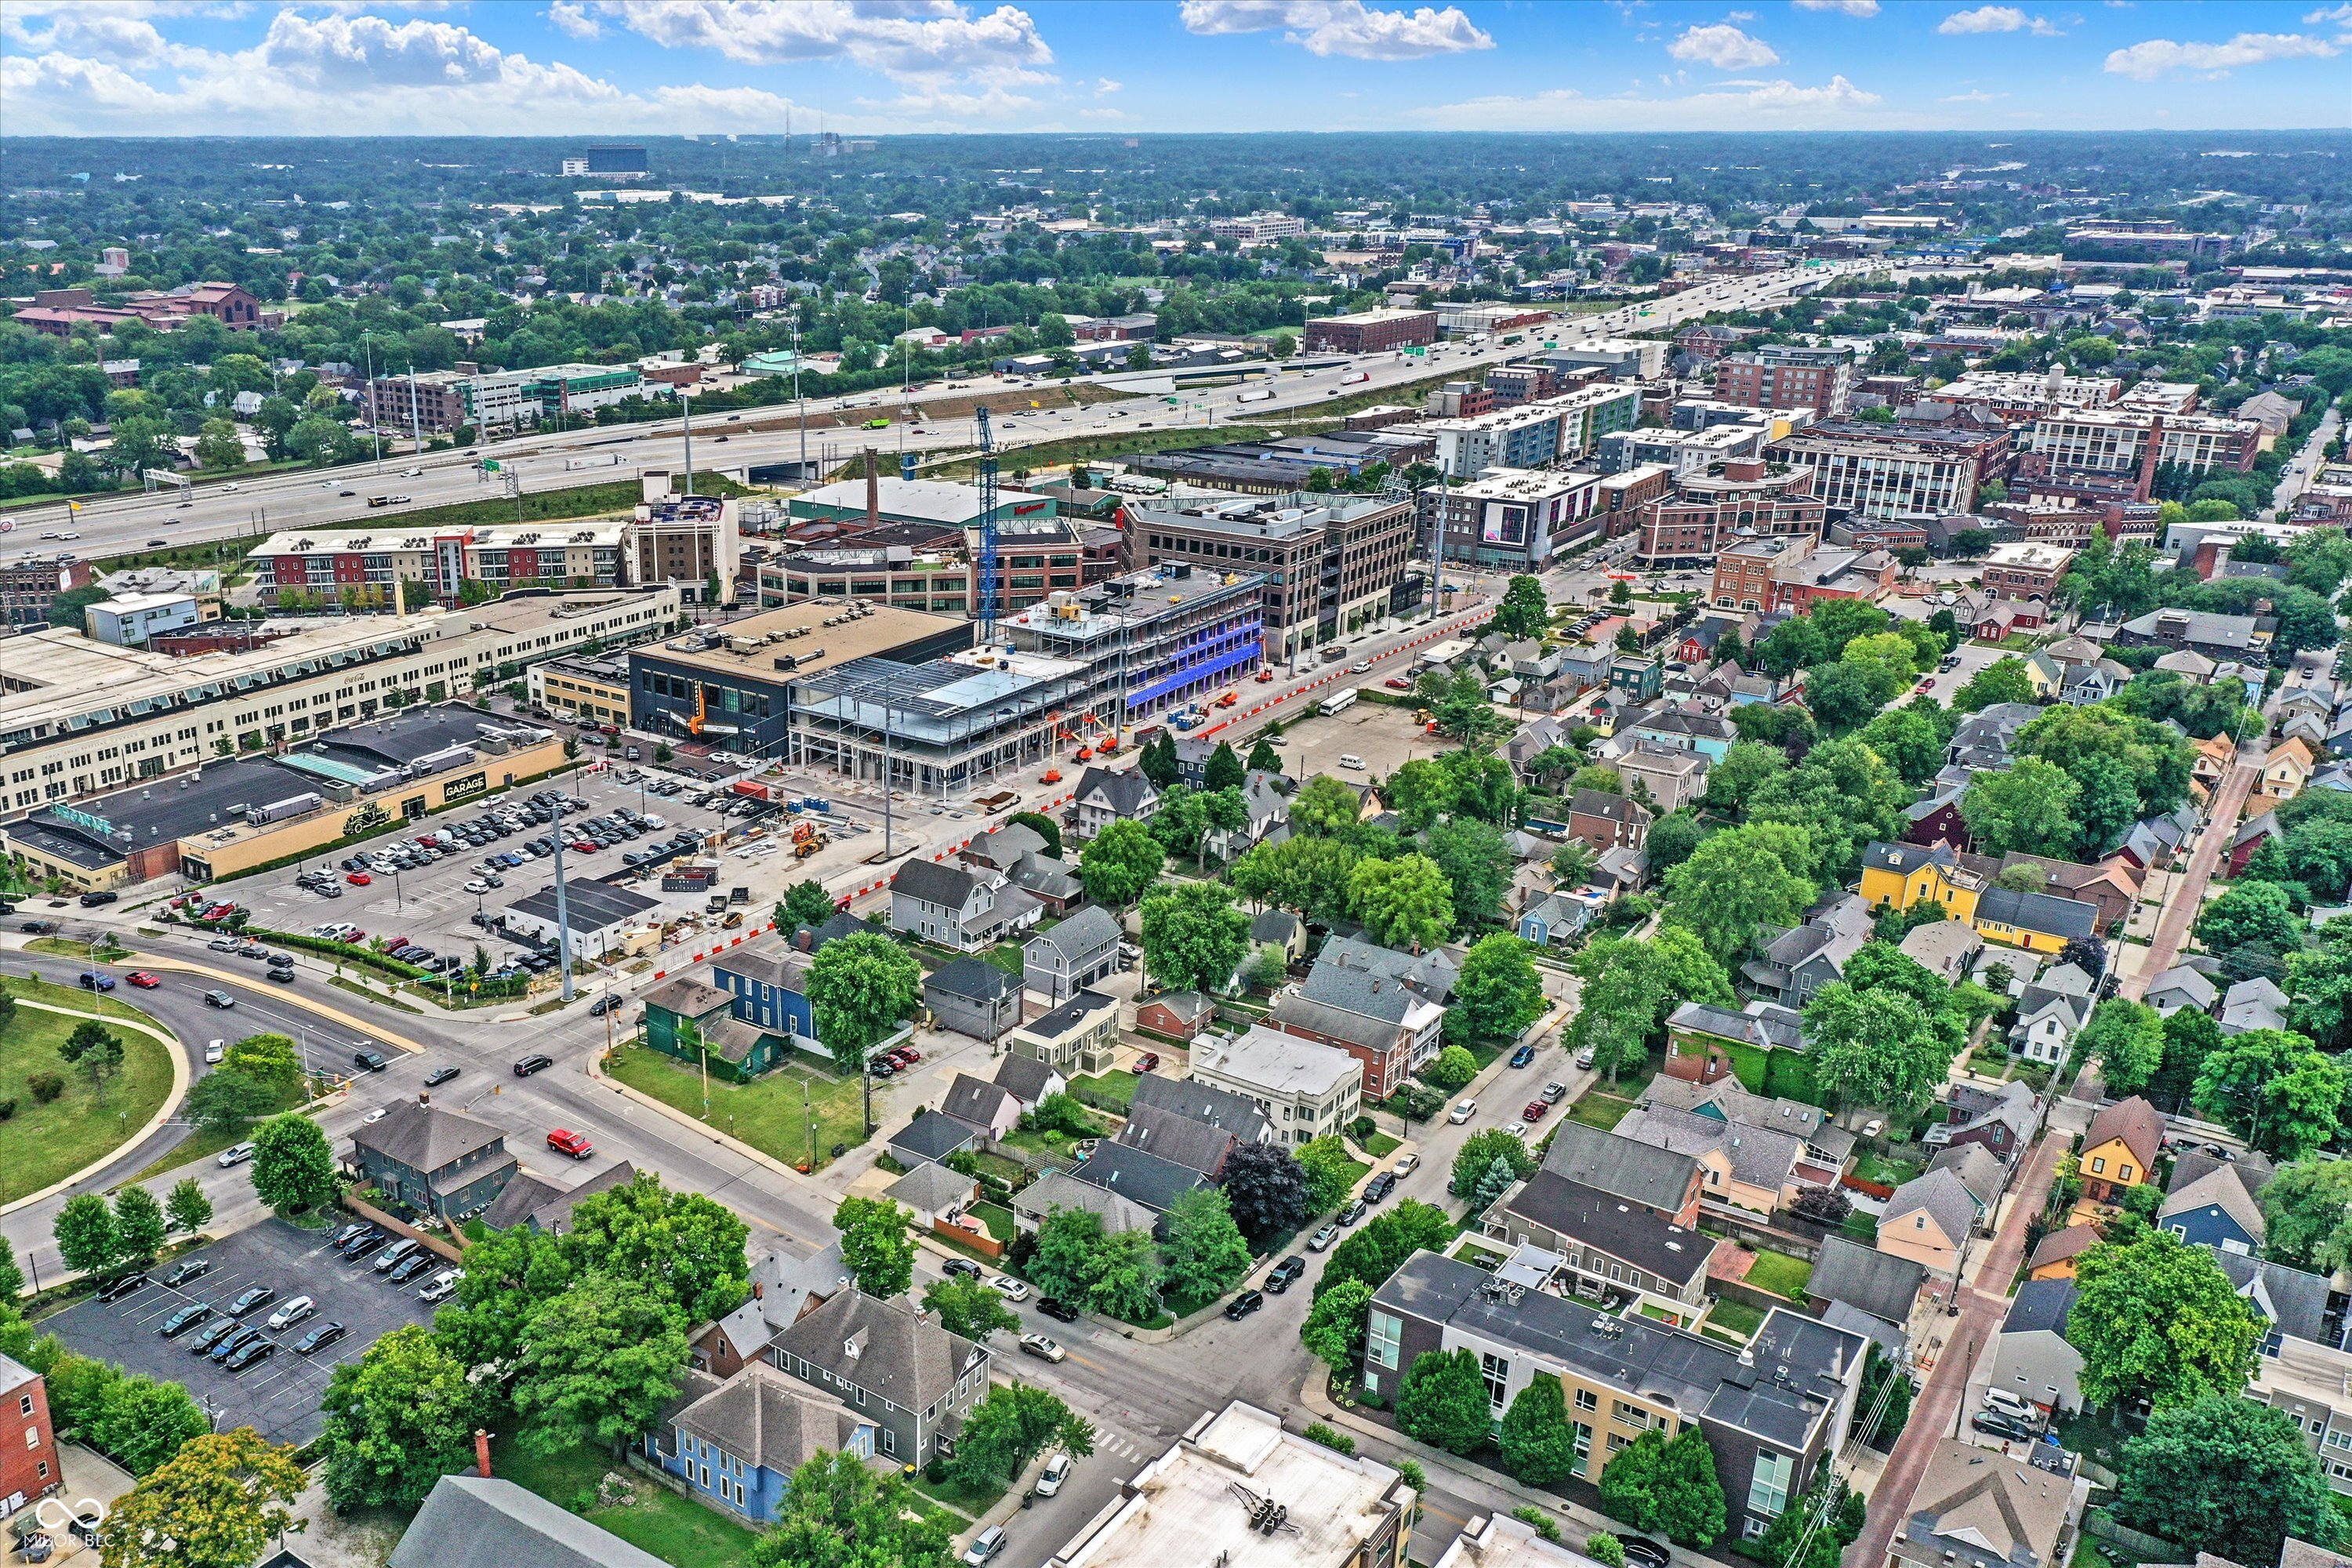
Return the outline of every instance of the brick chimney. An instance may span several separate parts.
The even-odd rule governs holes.
[[[486,1479],[492,1475],[489,1444],[490,1436],[486,1429],[477,1428],[473,1434],[478,1474]]]
[[[758,1300],[764,1299],[764,1286],[762,1281],[754,1280],[751,1285],[751,1295],[753,1300]]]
[[[1736,482],[1751,482],[1765,478],[1765,465],[1759,458],[1727,460],[1723,471],[1726,479]]]

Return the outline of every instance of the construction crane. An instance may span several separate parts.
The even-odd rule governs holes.
[[[996,626],[999,562],[997,510],[998,503],[998,471],[988,408],[983,405],[975,410],[980,453],[979,474],[981,511],[977,588],[978,597],[979,643],[984,647],[992,640]]]

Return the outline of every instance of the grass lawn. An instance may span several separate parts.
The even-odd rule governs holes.
[[[1594,1090],[1589,1092],[1572,1105],[1569,1112],[1570,1119],[1580,1123],[1605,1130],[1612,1129],[1635,1108],[1633,1101]]]
[[[983,1151],[975,1152],[974,1157],[982,1172],[1010,1184],[1021,1181],[1026,1174],[1025,1168],[1017,1163],[992,1152]]]
[[[969,1520],[975,1520],[1004,1495],[1008,1484],[1001,1483],[980,1487],[970,1486],[951,1475],[936,1484],[919,1474],[911,1479],[913,1486],[919,1492]]]
[[[969,1212],[982,1222],[993,1238],[1009,1246],[1018,1236],[1015,1217],[1009,1208],[992,1202],[982,1201],[973,1204]]]
[[[552,1456],[539,1456],[503,1437],[497,1443],[496,1473],[568,1510],[585,1493],[592,1499],[599,1479],[609,1470],[627,1475],[640,1498],[635,1506],[576,1510],[592,1522],[677,1568],[736,1568],[756,1537],[710,1509],[667,1490],[642,1475],[630,1472],[602,1451],[580,1447]]]
[[[1877,1235],[1877,1220],[1873,1216],[1857,1211],[1849,1215],[1841,1228],[1843,1235],[1865,1245],[1875,1246]]]
[[[1123,1069],[1113,1069],[1097,1076],[1076,1078],[1071,1080],[1073,1091],[1085,1089],[1099,1102],[1109,1105],[1123,1115],[1130,1104],[1138,1080],[1138,1074]],[[1087,1097],[1082,1095],[1081,1101],[1086,1102]]]
[[[91,993],[75,984],[56,984],[42,979],[11,975],[5,977],[5,989],[16,998],[113,1017],[154,1020],[138,1008],[112,996]]]
[[[114,1031],[125,1051],[122,1068],[94,1086],[89,1073],[60,1058],[58,1051],[82,1020],[19,1005],[13,1022],[0,1031],[0,1101],[13,1101],[16,1113],[0,1126],[0,1197],[20,1197],[71,1174],[144,1127],[170,1092],[173,1072],[167,1049],[152,1037],[131,1030]],[[27,1079],[39,1073],[53,1073],[63,1079],[63,1092],[47,1105],[36,1102]],[[39,999],[72,1005],[83,1004],[87,994],[42,985]],[[8,991],[19,998],[32,997],[36,989],[27,982],[10,979]]]
[[[1745,1278],[1749,1285],[1795,1300],[1801,1300],[1812,1269],[1812,1264],[1794,1256],[1763,1248],[1757,1253],[1755,1262]]]
[[[1375,1161],[1385,1157],[1400,1146],[1401,1139],[1382,1132],[1375,1132],[1368,1140],[1349,1140]]]
[[[814,1169],[829,1164],[835,1144],[858,1145],[865,1141],[860,1082],[796,1060],[788,1060],[784,1066],[746,1085],[710,1079],[708,1122],[777,1159],[798,1165],[809,1159],[810,1141],[803,1103],[816,1119]],[[703,1115],[703,1090],[699,1071],[647,1047],[631,1044],[614,1052],[606,1069],[617,1080],[696,1117]],[[887,1082],[875,1085],[875,1115],[878,1124],[887,1124]]]
[[[1727,1300],[1717,1300],[1709,1309],[1705,1323],[1745,1339],[1751,1338],[1764,1321],[1766,1312],[1747,1303]]]
[[[1924,1164],[1916,1162],[1892,1159],[1865,1150],[1857,1158],[1854,1173],[1860,1179],[1890,1186],[1899,1186],[1921,1174],[1925,1169]]]

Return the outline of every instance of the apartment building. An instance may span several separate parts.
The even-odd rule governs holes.
[[[464,389],[471,378],[447,370],[404,375],[383,375],[367,383],[362,389],[362,408],[372,424],[438,435],[450,433],[471,422],[469,404]]]
[[[1992,598],[2048,604],[2056,584],[2075,556],[2074,551],[2053,544],[2029,542],[1998,545],[1987,559],[1983,568],[1983,586]]]
[[[1495,407],[1513,407],[1555,395],[1561,390],[1559,376],[1549,366],[1536,364],[1502,364],[1489,367],[1486,373],[1485,384],[1493,395]]]
[[[378,525],[283,532],[273,535],[252,552],[255,580],[264,605],[274,605],[292,593],[341,604],[348,608],[389,612],[423,607],[408,598],[421,584],[425,600],[455,605],[468,580],[500,592],[531,585],[612,589],[635,580],[624,565],[631,521],[625,518],[540,524],[461,526],[438,530],[404,528],[395,521]]]
[[[2119,378],[2068,375],[2063,364],[2053,364],[2045,374],[1980,370],[1969,372],[1928,394],[1925,402],[1968,408],[2004,420],[2019,424],[2050,413],[2112,407],[2122,395],[2123,384]]]
[[[1421,498],[1424,530],[1433,531],[1445,560],[1514,571],[1540,571],[1555,552],[1598,534],[1605,521],[1599,508],[1601,475],[1581,470],[1496,468],[1467,483],[1423,490]]]
[[[10,812],[22,812],[244,752],[259,752],[404,704],[467,697],[478,686],[594,640],[600,647],[635,641],[676,622],[680,609],[674,587],[521,596],[464,613],[357,617],[310,624],[257,647],[184,657],[100,643],[65,630],[37,631],[9,641],[0,679],[0,799]]]
[[[1590,366],[1602,370],[1614,380],[1655,381],[1664,374],[1669,344],[1663,340],[1617,339],[1595,339],[1548,349],[1539,356],[1541,362],[1562,373]]]
[[[838,544],[814,545],[760,561],[755,569],[761,603],[765,608],[814,599],[857,599],[936,614],[967,616],[977,603],[976,530],[948,530],[934,524],[887,524],[855,532]],[[1106,582],[1124,571],[1125,536],[1121,530],[1051,517],[1034,517],[1000,525],[998,601],[1000,615],[1041,605],[1048,595]]]
[[[549,660],[531,665],[527,676],[527,689],[533,705],[569,715],[583,722],[619,725],[629,722],[630,676],[626,658],[586,656]]]
[[[1496,468],[1533,468],[1578,458],[1594,450],[1604,435],[1634,427],[1640,418],[1641,393],[1639,386],[1598,383],[1559,395],[1471,418],[1424,420],[1394,427],[1430,438],[1435,446],[1433,460],[1450,478],[1475,479]]]
[[[1308,320],[1305,324],[1302,346],[1307,353],[1370,353],[1434,343],[1438,333],[1438,316],[1435,310],[1377,309],[1345,315]]]
[[[1815,474],[1811,469],[1782,463],[1769,464],[1752,457],[1724,463],[1715,469],[1677,476],[1670,491],[1649,503],[1641,512],[1637,557],[1647,566],[1672,568],[1702,566],[1735,542],[1754,538],[1821,538],[1825,527],[1825,508],[1814,490]],[[1734,595],[1733,604],[1743,603],[1745,595]]]
[[[1641,428],[1616,432],[1603,437],[1599,447],[1599,463],[1603,473],[1614,473],[1646,465],[1663,465],[1678,475],[1703,471],[1721,464],[1759,457],[1774,434],[1774,426],[1764,416],[1759,416],[1740,421],[1712,424],[1700,428]]]
[[[1485,1373],[1491,1415],[1497,1423],[1517,1395],[1538,1378],[1556,1378],[1575,1432],[1577,1478],[1594,1485],[1616,1455],[1650,1431],[1671,1436],[1696,1426],[1708,1445],[1725,1497],[1728,1524],[1740,1539],[1754,1540],[1799,1496],[1842,1439],[1854,1414],[1868,1340],[1782,1307],[1769,1314],[1745,1350],[1634,1312],[1612,1317],[1568,1294],[1544,1256],[1524,1252],[1495,1275],[1429,1251],[1411,1257],[1375,1295],[1370,1310],[1364,1371],[1366,1391],[1392,1403],[1414,1361],[1430,1351],[1472,1351]]]
[[[1415,543],[1414,510],[1409,499],[1295,493],[1219,501],[1202,498],[1129,503],[1129,535],[1147,565],[1206,574],[1208,582],[1244,574],[1258,579],[1265,657],[1284,660],[1359,631],[1363,624],[1389,614]]]
[[[1822,545],[1813,536],[1795,535],[1743,539],[1726,546],[1717,557],[1709,596],[1718,607],[1801,614],[1822,599],[1854,598],[1875,603],[1892,590],[1895,573],[1895,558],[1884,551]]]
[[[1338,1133],[1360,1112],[1363,1065],[1349,1051],[1264,1026],[1253,1026],[1246,1034],[1225,1041],[1201,1040],[1192,1047],[1191,1079],[1242,1096],[1258,1106],[1280,1142],[1302,1144],[1322,1135]]]
[[[1856,422],[1818,424],[1772,443],[1765,449],[1768,459],[1805,467],[1815,471],[1814,493],[1838,520],[1852,517],[1885,521],[1924,521],[1973,511],[1978,487],[2006,471],[2010,438],[2006,431],[1940,430],[1922,426],[1878,426]]]
[[[640,502],[625,533],[630,581],[640,583],[666,582],[677,584],[683,600],[691,603],[730,605],[736,601],[740,540],[739,509],[736,500],[705,497],[674,496]]]
[[[1810,409],[1823,416],[1843,415],[1851,407],[1853,357],[1850,350],[1768,345],[1749,353],[1727,354],[1717,362],[1714,396],[1720,401],[1753,407]]]
[[[91,585],[92,564],[67,555],[20,559],[0,566],[0,617],[11,628],[37,628],[47,625],[48,611],[59,594]]]
[[[2167,414],[2117,408],[2057,411],[2035,419],[2020,437],[2016,468],[2022,487],[2036,493],[2087,488],[2091,492],[2125,494],[2137,500],[2150,500],[2158,469],[2170,467],[2192,474],[2251,471],[2263,437],[2259,422],[2191,414]]]
[[[1264,244],[1286,238],[1303,237],[1308,229],[1304,218],[1279,213],[1261,213],[1246,216],[1223,217],[1211,220],[1210,232],[1214,238],[1230,238],[1247,244]]]

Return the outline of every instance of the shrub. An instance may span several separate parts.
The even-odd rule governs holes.
[[[1343,1455],[1351,1456],[1356,1452],[1356,1443],[1352,1436],[1339,1432],[1320,1421],[1309,1425],[1302,1434],[1309,1440],[1332,1449]]]
[[[13,1117],[17,1108],[18,1101],[13,1098],[0,1100],[0,1121],[5,1121]]]
[[[1559,1543],[1561,1540],[1561,1532],[1556,1521],[1536,1505],[1529,1504],[1521,1506],[1512,1511],[1512,1518],[1529,1526],[1547,1542]]]
[[[27,1086],[37,1104],[47,1104],[58,1099],[61,1094],[65,1086],[64,1079],[59,1074],[45,1072],[31,1075],[26,1080]]]

